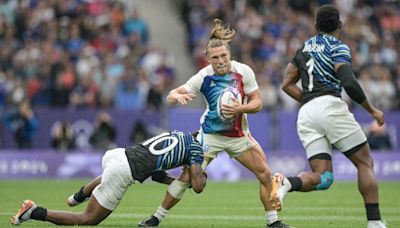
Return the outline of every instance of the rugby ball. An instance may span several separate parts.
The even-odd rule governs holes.
[[[233,87],[227,87],[227,88],[223,90],[218,99],[217,107],[217,111],[220,119],[224,122],[225,122],[229,123],[234,121],[235,117],[235,115],[231,115],[223,113],[222,108],[223,105],[226,104],[232,104],[233,102],[233,98],[236,98],[241,104],[242,102],[242,98],[240,93],[238,89]]]

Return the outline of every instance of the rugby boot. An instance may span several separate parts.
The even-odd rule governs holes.
[[[158,226],[160,222],[159,222],[158,218],[156,218],[153,214],[150,218],[143,220],[138,223],[138,227],[156,227]]]
[[[31,214],[34,209],[38,207],[37,206],[33,201],[29,200],[24,200],[23,204],[20,207],[20,208],[16,214],[16,215],[11,217],[10,219],[10,223],[13,225],[19,225],[23,222],[27,221],[27,220],[31,219]]]

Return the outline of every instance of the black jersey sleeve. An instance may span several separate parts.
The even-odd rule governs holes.
[[[350,65],[348,64],[343,64],[338,68],[337,73],[338,76],[341,81],[343,87],[351,99],[360,104],[366,100],[366,96],[363,91],[361,87],[355,78],[352,70]]]

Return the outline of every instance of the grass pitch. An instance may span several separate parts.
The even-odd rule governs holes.
[[[223,183],[209,182],[203,194],[197,194],[187,191],[181,203],[171,210],[168,217],[161,223],[159,227],[219,227],[265,227],[264,211],[258,196],[258,183],[254,181],[245,181],[234,183]],[[284,222],[299,228],[327,227],[342,228],[363,228],[367,226],[364,207],[355,183],[345,182],[335,182],[329,190],[309,193],[291,193],[287,195],[284,204],[284,209],[279,215]],[[31,199],[41,206],[58,210],[81,211],[85,208],[85,204],[70,209],[65,203],[65,199],[72,193],[78,190],[88,180],[67,180],[63,181],[49,180],[16,180],[8,181],[0,180],[0,227],[10,227],[8,220],[18,209],[23,199]],[[167,186],[149,182],[133,185],[127,192],[118,208],[105,220],[98,226],[103,227],[136,227],[137,222],[153,214],[159,205]],[[400,227],[400,182],[380,182],[380,207],[383,219],[387,222],[389,227]],[[56,225],[47,222],[33,221],[22,223],[21,227],[51,227]]]

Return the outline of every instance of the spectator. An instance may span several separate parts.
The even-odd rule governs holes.
[[[136,144],[141,142],[151,136],[149,134],[145,124],[143,122],[139,121],[135,123],[131,132],[130,140],[132,144]]]
[[[94,127],[92,135],[90,136],[89,143],[97,150],[108,150],[116,148],[116,143],[115,145],[114,141],[116,137],[116,129],[112,122],[112,118],[108,113],[102,112],[97,117],[94,124]]]
[[[56,122],[51,130],[52,142],[51,140],[52,148],[59,150],[65,151],[75,149],[75,137],[73,129],[69,121],[60,121]]]
[[[148,28],[146,22],[142,19],[140,17],[139,12],[136,8],[134,9],[133,10],[132,15],[126,20],[123,26],[126,34],[137,33],[139,34],[141,42],[143,43],[147,43],[149,39]]]
[[[389,132],[387,130],[386,125],[379,126],[376,122],[377,121],[372,121],[369,127],[367,134],[367,139],[369,143],[372,150],[391,150],[392,148],[392,144],[390,138]]]
[[[26,149],[33,148],[33,139],[38,128],[38,121],[34,115],[33,110],[32,110],[28,101],[23,101],[16,110],[11,111],[5,115],[5,125],[8,129],[12,131],[14,139],[15,146],[19,149]]]
[[[152,110],[159,111],[161,108],[163,104],[163,93],[162,95],[163,87],[163,83],[161,82],[156,82],[158,83],[153,83],[148,92],[147,101],[147,108],[148,110]]]

